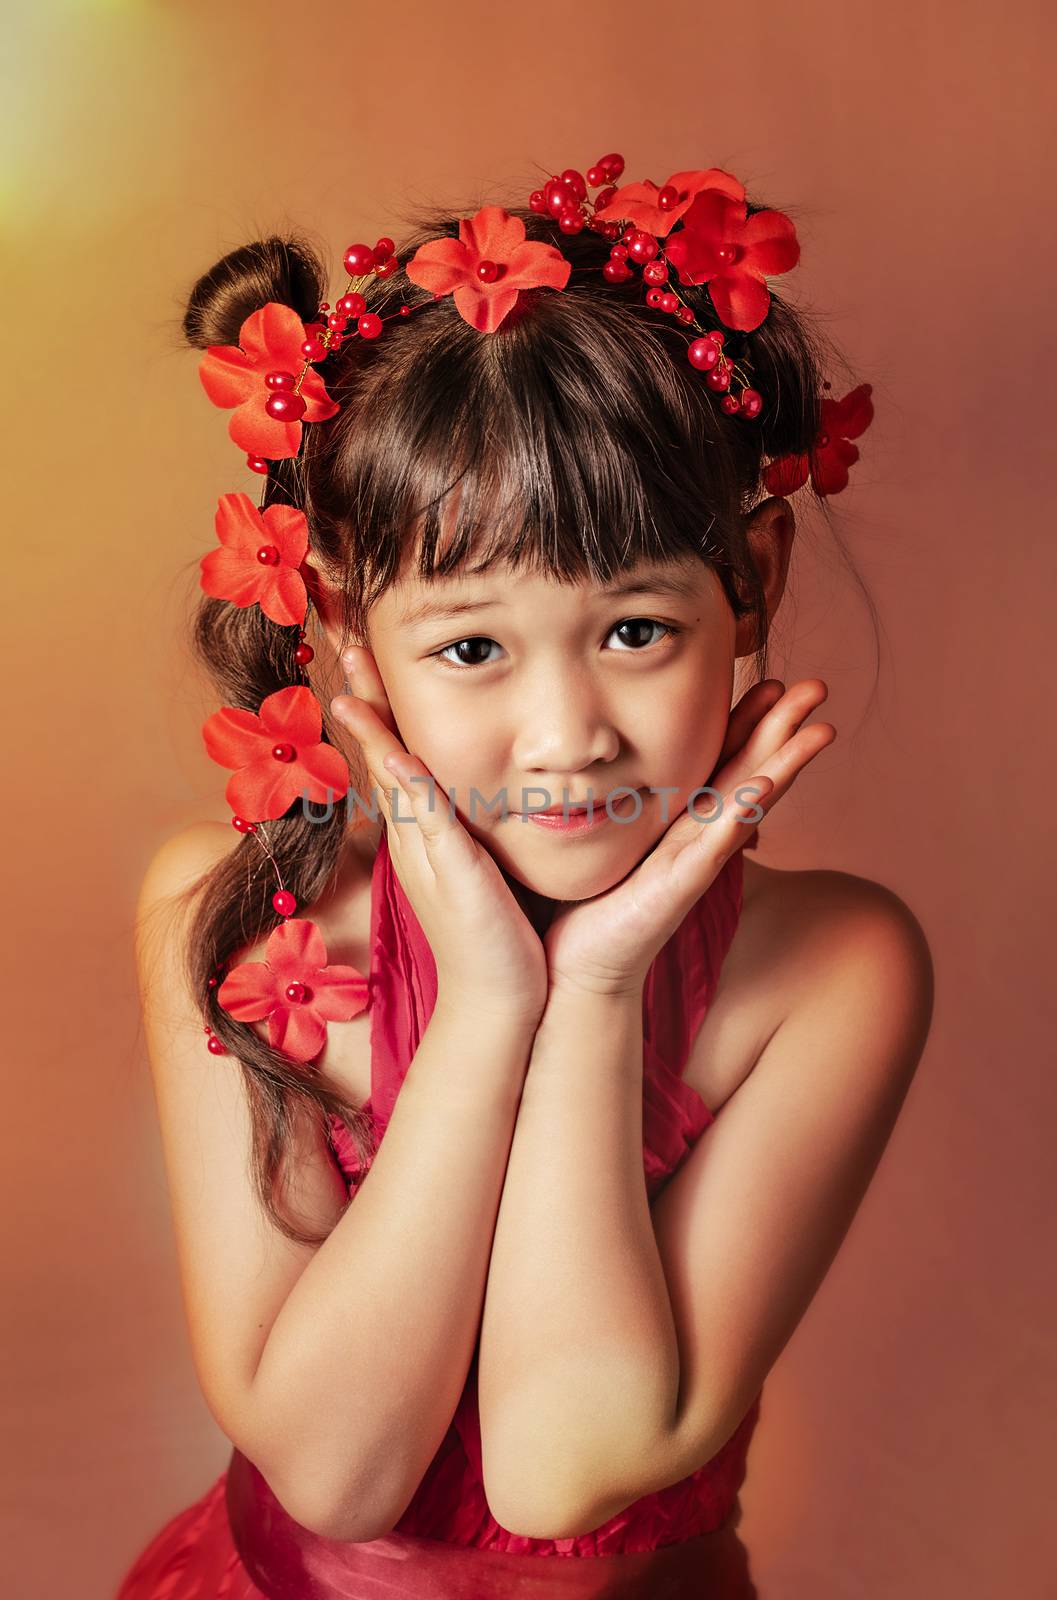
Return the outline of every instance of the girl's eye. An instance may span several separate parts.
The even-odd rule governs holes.
[[[432,654],[444,665],[459,670],[467,670],[491,663],[485,658],[467,660],[464,654],[458,661],[450,659],[449,652],[463,652],[468,646],[470,655],[482,646],[488,647],[497,643],[486,636],[470,636]],[[662,629],[662,636],[675,637],[683,631],[681,627],[643,617],[627,619],[616,625],[610,632],[625,634],[630,631],[633,636],[637,634],[641,637],[642,630]],[[642,653],[642,648],[657,641],[646,638],[642,643],[617,653]]]

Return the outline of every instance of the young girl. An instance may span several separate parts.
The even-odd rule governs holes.
[[[616,187],[624,163],[613,155],[583,175],[569,168],[521,207],[419,217],[405,245],[351,246],[346,293],[330,309],[323,263],[302,238],[263,240],[229,254],[194,286],[184,322],[210,399],[234,411],[229,430],[265,483],[260,510],[244,493],[221,496],[195,639],[226,700],[204,727],[207,750],[226,769],[233,824],[190,826],[160,848],[143,881],[137,955],[194,1361],[208,1407],[235,1448],[222,1478],[162,1529],[125,1578],[118,1600],[334,1600],[365,1596],[753,1596],[737,1503],[763,1383],[831,1264],[885,1148],[929,1031],[932,974],[926,939],[906,904],[880,884],[831,870],[780,872],[747,860],[757,824],[837,735],[812,717],[827,686],[765,677],[768,628],[783,594],[796,525],[789,495],[809,478],[817,496],[841,489],[869,416],[867,387],[828,399],[818,338],[766,282],[798,258],[793,225],[714,168]]]

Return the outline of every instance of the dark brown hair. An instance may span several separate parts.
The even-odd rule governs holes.
[[[693,552],[715,570],[736,617],[753,616],[756,674],[766,676],[767,620],[763,593],[744,531],[744,517],[761,497],[761,470],[767,458],[810,449],[817,430],[823,381],[840,360],[805,317],[773,290],[765,323],[747,335],[723,328],[727,348],[764,400],[756,420],[726,416],[684,352],[694,333],[644,302],[640,277],[614,286],[601,276],[610,243],[593,231],[563,236],[551,219],[512,205],[529,238],[556,244],[574,265],[566,289],[526,291],[496,334],[482,335],[461,317],[450,295],[437,300],[409,282],[402,269],[421,242],[459,233],[457,214],[416,212],[397,255],[400,271],[356,282],[372,310],[389,319],[376,341],[353,337],[317,367],[341,412],[327,423],[305,425],[300,456],[271,464],[263,501],[303,508],[314,558],[341,594],[341,619],[348,635],[366,643],[370,606],[414,561],[422,579],[506,562],[568,581],[604,581],[642,560],[679,560]],[[219,1007],[209,981],[218,966],[277,926],[274,871],[255,839],[246,838],[186,892],[195,909],[185,947],[188,981],[210,1027],[243,1066],[253,1118],[255,1183],[269,1216],[292,1240],[319,1243],[276,1204],[295,1110],[341,1117],[363,1155],[372,1141],[368,1120],[313,1068],[294,1065]],[[194,283],[182,327],[191,346],[236,345],[244,319],[273,300],[312,320],[329,293],[323,254],[305,235],[295,234],[255,241],[226,255]],[[265,695],[304,679],[294,660],[298,629],[276,626],[259,609],[201,597],[192,642],[226,705],[257,711]],[[320,815],[300,799],[283,818],[267,823],[269,845],[302,915],[326,887],[348,835],[342,806]],[[679,287],[704,329],[721,327],[705,288]],[[450,535],[440,549],[441,520],[457,485],[461,489]],[[329,739],[326,693],[313,681]],[[326,672],[326,653],[318,650],[311,674]]]

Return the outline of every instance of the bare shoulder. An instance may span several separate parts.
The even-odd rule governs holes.
[[[237,845],[239,837],[229,826],[217,821],[201,821],[186,826],[162,841],[149,860],[140,888],[140,909],[147,909],[171,899],[188,890]]]
[[[875,880],[831,869],[782,870],[744,858],[742,915],[724,962],[716,995],[694,1044],[685,1074],[714,1111],[741,1085],[780,1026],[795,1013],[822,1000],[831,1005],[843,995],[867,1005],[907,1006],[926,1029],[932,1008],[933,968],[930,947],[917,916],[897,893]]]
[[[188,825],[163,840],[154,851],[147,864],[139,888],[135,921],[135,945],[141,983],[147,985],[149,973],[161,966],[172,966],[173,940],[196,887],[237,841],[230,828],[219,822],[202,821]]]

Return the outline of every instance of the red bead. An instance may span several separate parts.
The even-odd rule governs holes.
[[[639,231],[634,224],[629,224],[623,229],[621,240],[623,244],[628,245],[634,238]]]
[[[668,281],[669,269],[666,261],[662,259],[651,259],[643,268],[643,277],[646,282],[653,285],[660,285]]]
[[[662,311],[668,314],[673,314],[678,310],[680,303],[678,297],[673,293],[669,291],[664,291],[661,296],[660,307]]]
[[[717,368],[707,373],[706,382],[712,389],[718,392],[726,391],[730,385],[730,367],[726,365],[723,369]]]
[[[369,312],[359,317],[357,324],[358,334],[365,339],[373,339],[378,337],[383,329],[382,319],[375,313]]]
[[[590,167],[586,174],[586,181],[589,187],[595,188],[605,183],[606,179],[604,170],[597,164]]]
[[[345,252],[344,263],[346,270],[352,277],[364,275],[370,271],[375,264],[375,256],[373,250],[365,244],[360,243],[349,247]]]
[[[330,329],[337,332],[341,331],[346,327],[348,320],[348,315],[340,311],[336,311],[329,314],[327,320],[327,324]]]
[[[211,976],[207,981],[207,988],[212,989],[218,986],[218,980],[216,976]]]
[[[285,743],[279,743],[272,747],[271,753],[274,758],[285,763],[289,763],[294,761],[296,757],[296,749],[293,744],[284,742]]]
[[[657,239],[651,234],[644,230],[636,230],[628,244],[628,252],[634,260],[642,265],[652,262],[657,255],[659,250]]]
[[[296,648],[294,654],[296,663],[301,666],[305,666],[314,659],[314,650],[306,643],[302,642]]]
[[[290,891],[283,889],[272,895],[272,904],[274,908],[280,915],[288,917],[293,915],[297,908],[297,902],[295,897]]]
[[[561,181],[573,195],[577,202],[584,200],[587,194],[587,188],[584,177],[578,170],[569,168],[564,170],[561,174]]]
[[[362,294],[351,292],[341,296],[336,305],[337,311],[348,317],[359,316],[367,310],[367,303]]]
[[[341,333],[331,333],[330,337],[329,350],[332,352],[340,349],[344,341],[345,336]]]
[[[280,554],[278,549],[273,543],[260,546],[256,553],[256,559],[260,564],[273,566],[278,564],[280,560]]]
[[[301,353],[307,362],[315,362],[323,359],[327,352],[327,346],[318,338],[311,338],[301,342]]]
[[[265,410],[272,418],[285,422],[297,422],[302,418],[306,410],[306,402],[301,396],[290,391],[280,390],[272,393],[265,404]]]
[[[331,309],[329,303],[324,301],[319,305],[319,314],[321,315],[327,312]]]
[[[617,191],[615,186],[607,182],[607,186],[595,196],[594,203],[596,209],[602,209],[610,202]]]
[[[285,371],[274,371],[268,373],[265,378],[266,386],[271,390],[293,390],[296,380],[295,375]]]
[[[207,1047],[212,1054],[220,1056],[228,1054],[227,1050],[220,1039],[214,1034],[210,1032],[207,1042]]]
[[[558,222],[560,230],[564,233],[574,235],[582,231],[585,226],[585,219],[579,209],[569,209],[564,211],[559,215]]]
[[[387,236],[381,236],[374,247],[374,254],[378,260],[383,260],[393,254],[395,248],[393,240]]]
[[[603,233],[606,238],[610,240],[615,240],[619,238],[620,234],[620,225],[615,221],[610,220],[603,222],[602,227]]]
[[[293,1004],[303,1003],[308,993],[307,987],[302,982],[294,981],[285,986],[284,993],[286,1000]]]
[[[250,470],[260,474],[267,475],[269,468],[269,462],[264,458],[257,455],[249,454],[246,458],[246,463]]]
[[[739,412],[739,402],[736,397],[728,393],[724,395],[720,403],[720,408],[726,414],[731,415]]]
[[[632,271],[627,266],[625,262],[620,260],[608,260],[602,269],[604,277],[611,283],[618,283],[626,281],[632,277]]]
[[[490,259],[483,259],[477,264],[476,274],[482,282],[494,282],[498,276],[498,264]]]
[[[569,191],[559,178],[553,178],[544,186],[544,198],[548,212],[555,217],[559,216],[562,210],[568,206],[569,200]]]
[[[742,391],[740,398],[740,411],[742,415],[751,418],[756,416],[760,413],[763,403],[762,397],[759,392],[751,388],[747,388]]]
[[[232,816],[232,824],[235,829],[242,833],[248,833],[253,831],[253,825],[238,815]]]
[[[397,270],[399,264],[395,256],[391,256],[381,261],[376,263],[373,270],[375,277],[382,279],[389,277]]]
[[[736,263],[741,254],[740,248],[732,244],[726,243],[716,247],[716,257],[723,265],[731,265]]]
[[[673,185],[666,185],[660,189],[657,198],[658,208],[663,211],[671,210],[678,202],[678,192]]]
[[[688,348],[687,356],[690,364],[699,370],[709,371],[716,366],[720,358],[720,352],[713,340],[706,336],[694,340]]]
[[[625,164],[623,156],[618,153],[612,153],[603,157],[598,164],[605,170],[610,181],[614,182],[620,177],[624,170]]]
[[[623,243],[618,243],[613,245],[610,251],[610,258],[614,260],[626,261],[628,254],[628,247]]]
[[[547,214],[548,210],[545,197],[542,190],[534,190],[529,197],[529,206],[532,211],[537,214]]]
[[[646,292],[645,297],[645,301],[647,305],[654,309],[659,308],[663,295],[663,291],[657,286],[652,286]]]
[[[405,317],[409,316],[411,314],[411,310],[410,306],[404,304],[400,306],[399,311],[400,316]]]
[[[719,330],[712,330],[707,336],[716,344],[722,348],[725,344],[725,336],[723,332]]]
[[[675,313],[677,319],[686,324],[692,323],[694,319],[694,313],[691,307],[682,304]]]

